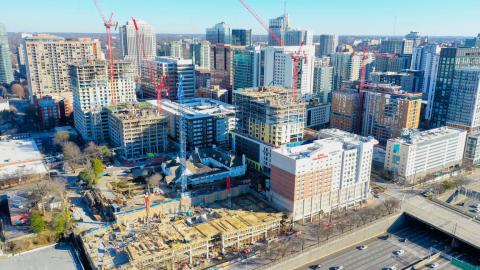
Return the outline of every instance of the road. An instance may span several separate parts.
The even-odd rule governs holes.
[[[480,248],[480,234],[477,233],[480,231],[480,222],[472,220],[471,218],[461,213],[438,204],[420,195],[418,190],[410,189],[406,189],[398,185],[386,183],[377,183],[377,184],[387,188],[385,193],[380,196],[380,199],[385,199],[392,197],[402,200],[403,211],[412,216],[448,234],[453,235],[457,238],[475,247]]]
[[[387,239],[374,238],[362,244],[369,246],[364,250],[360,250],[355,247],[350,248],[342,252],[297,268],[298,269],[309,269],[313,265],[321,264],[321,269],[333,269],[334,267],[343,266],[345,270],[372,270],[395,266],[398,270],[408,266],[429,255],[431,247],[441,250],[447,250],[449,241],[439,235],[432,232],[424,227],[414,226],[410,226],[393,234]],[[440,259],[436,262],[441,266],[435,268],[444,270],[457,269],[444,259]],[[404,255],[396,256],[393,252],[401,249],[405,251]],[[404,242],[400,240],[408,239]]]

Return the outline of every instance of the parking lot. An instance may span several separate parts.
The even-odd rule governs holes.
[[[395,269],[402,269],[422,259],[431,254],[431,248],[449,253],[454,253],[449,247],[451,239],[445,238],[422,226],[410,226],[388,236],[388,239],[384,238],[374,238],[362,244],[368,247],[362,251],[357,247],[349,248],[342,252],[298,268],[299,269],[311,269],[315,265],[321,265],[321,269],[333,269],[342,266],[344,270],[354,270],[387,269],[392,266]],[[453,269],[459,269],[449,264],[447,260],[441,258],[435,262],[439,265],[434,269],[440,269],[444,270]],[[403,250],[403,254],[399,255],[395,255],[395,251]],[[461,255],[456,253],[452,255]]]

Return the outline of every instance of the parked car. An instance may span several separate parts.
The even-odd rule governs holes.
[[[406,252],[404,250],[400,249],[401,250],[397,250],[393,252],[395,254],[393,255],[399,256],[404,254]]]
[[[439,267],[439,263],[433,262],[435,263],[428,264],[427,267],[431,268],[432,269]]]
[[[368,245],[362,245],[357,248],[360,250],[366,250],[368,247]]]

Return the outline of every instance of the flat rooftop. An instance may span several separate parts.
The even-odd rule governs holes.
[[[331,129],[323,129],[319,131],[319,137],[322,138],[328,138],[332,137],[340,139],[343,142],[347,144],[352,144],[356,145],[357,144],[369,142],[374,144],[378,144],[378,141],[374,138],[370,136],[368,137],[361,136],[353,133],[348,132],[338,129],[333,128]]]
[[[249,97],[253,100],[259,103],[267,103],[270,105],[279,105],[286,106],[285,100],[287,100],[289,105],[293,103],[297,104],[297,106],[305,106],[305,103],[301,100],[299,100],[297,94],[297,100],[290,98],[292,95],[292,89],[278,86],[270,86],[266,87],[252,88],[247,88],[241,89],[235,92],[234,95],[244,96]]]
[[[441,128],[432,129],[424,131],[410,130],[409,133],[403,136],[388,140],[395,142],[410,145],[422,143],[453,136],[457,136],[461,133],[465,133],[467,132],[459,129],[444,126],[446,127],[439,127]]]
[[[0,153],[2,153],[2,158],[0,158],[0,180],[26,175],[39,174],[47,174],[47,169],[43,161],[43,157],[33,139],[20,139],[18,140],[8,140],[0,141]]]
[[[191,99],[187,99],[183,102],[186,115],[187,119],[202,118],[212,116],[216,116],[221,117],[230,116],[234,117],[235,113],[235,106],[217,100],[206,98],[193,98]],[[174,101],[164,99],[162,102],[162,108],[166,111],[173,114],[178,115],[179,113],[179,103]],[[151,104],[156,104],[156,100],[148,100],[147,102]]]
[[[309,158],[320,155],[328,156],[328,154],[334,152],[342,150],[343,146],[342,142],[336,138],[327,138],[325,139],[316,140],[306,144],[290,146],[284,146],[277,149],[272,150],[290,158],[296,160],[307,158]]]

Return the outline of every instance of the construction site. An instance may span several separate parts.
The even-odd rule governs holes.
[[[230,189],[218,191],[202,195],[169,199],[115,214],[116,220],[112,225],[96,228],[86,232],[81,235],[82,244],[92,269],[181,269],[185,267],[194,267],[200,269],[220,264],[224,265],[237,256],[248,253],[250,245],[258,241],[267,241],[277,236],[286,228],[286,218],[282,213],[277,211],[257,195],[251,192],[247,185],[239,185]]]

